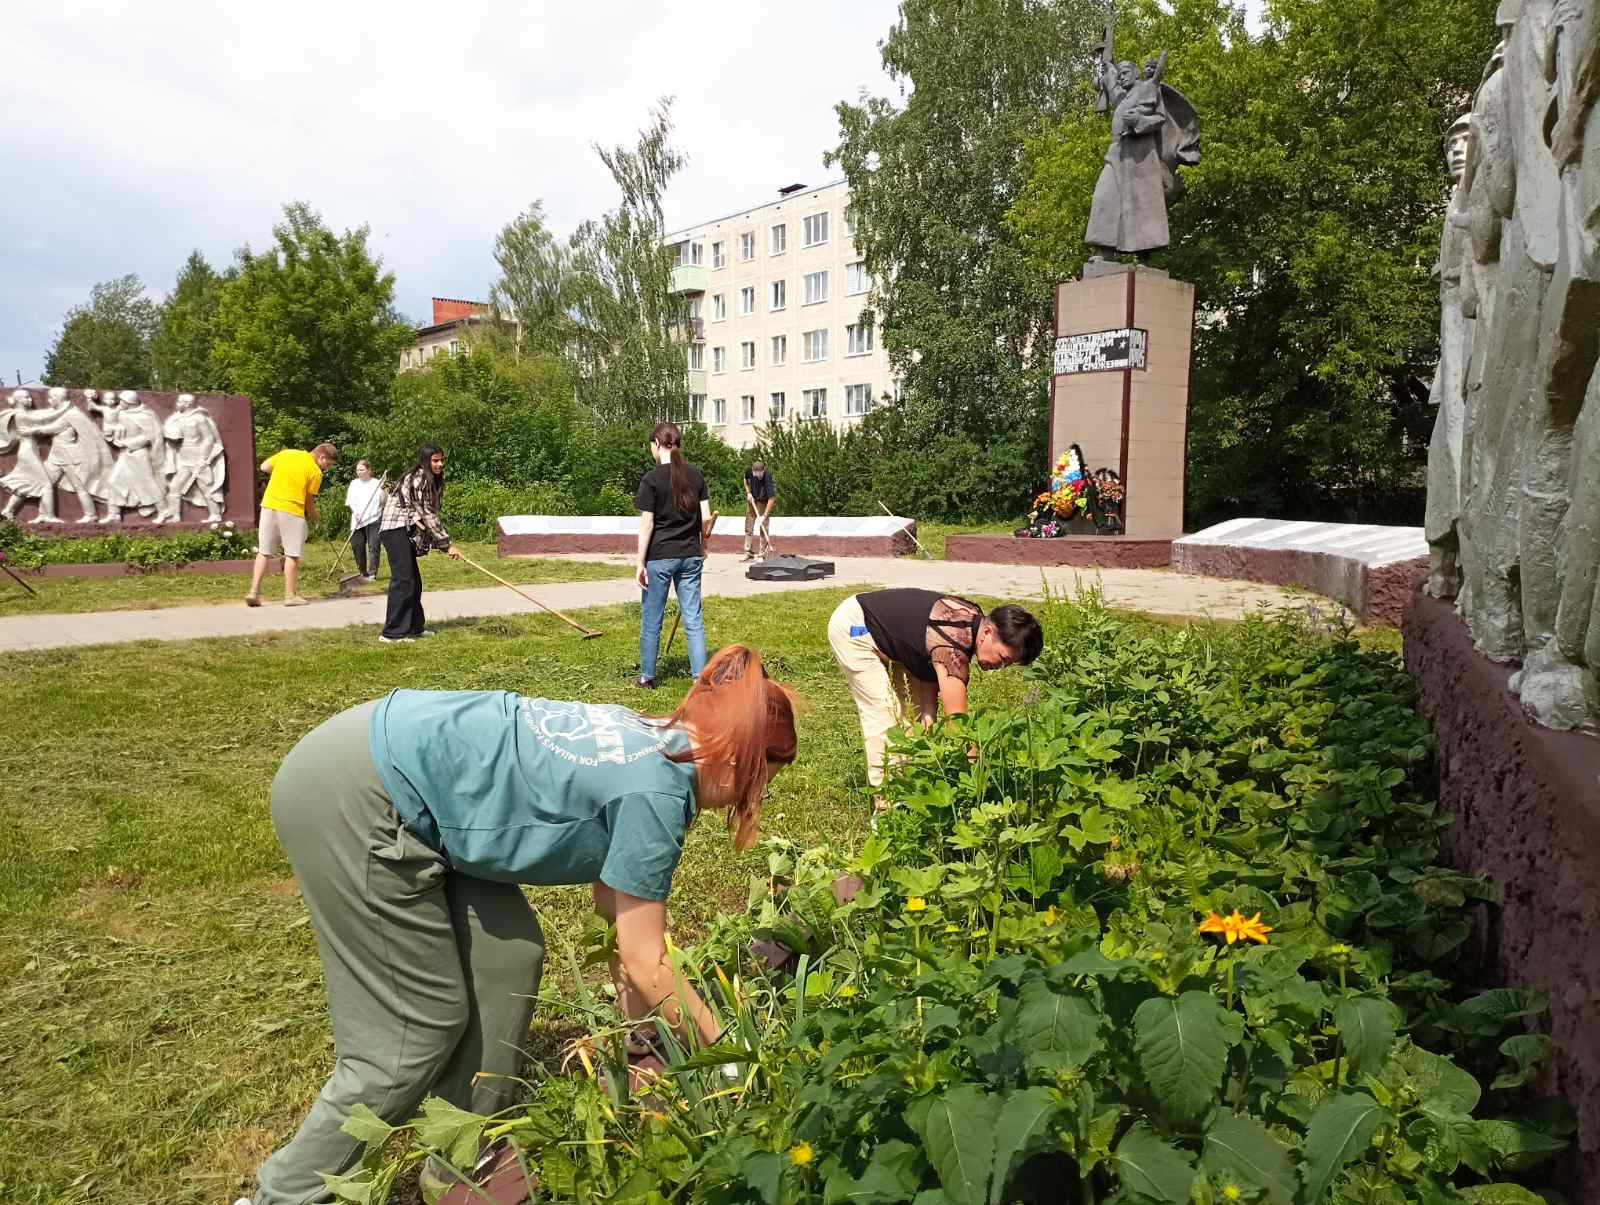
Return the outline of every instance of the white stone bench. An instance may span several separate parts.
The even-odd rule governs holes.
[[[770,534],[775,552],[807,556],[894,556],[914,552],[915,520],[886,516],[774,516],[770,522]],[[638,515],[606,516],[519,515],[501,517],[498,522],[500,556],[548,555],[554,553],[617,553],[631,555],[637,550]],[[744,515],[720,516],[710,538],[710,553],[737,553],[743,549]]]

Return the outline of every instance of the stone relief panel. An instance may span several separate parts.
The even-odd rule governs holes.
[[[33,387],[0,391],[0,515],[40,532],[79,535],[119,528],[194,529],[225,520],[244,526],[254,526],[254,445],[252,403],[248,396]]]
[[[1427,531],[1431,554],[1430,594],[1454,598],[1482,654],[1518,666],[1510,684],[1534,719],[1560,729],[1600,724],[1600,261],[1600,0],[1502,0],[1496,19],[1502,36],[1468,114],[1453,126],[1446,153],[1455,179],[1440,250],[1441,358],[1432,393],[1439,412],[1430,449]]]

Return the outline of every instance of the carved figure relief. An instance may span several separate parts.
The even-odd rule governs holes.
[[[191,394],[180,394],[165,421],[136,390],[68,390],[55,386],[45,392],[26,389],[13,390],[0,413],[0,455],[15,451],[15,464],[0,477],[1,515],[14,520],[28,500],[37,500],[37,512],[27,520],[30,524],[120,524],[130,512],[154,524],[221,521],[226,504],[227,460],[223,434],[214,415]],[[63,495],[75,495],[75,513],[62,514]],[[254,501],[250,497],[242,508],[247,514]]]
[[[1496,17],[1503,38],[1479,88],[1469,123],[1466,164],[1450,203],[1441,256],[1441,365],[1434,392],[1440,411],[1429,461],[1428,536],[1432,550],[1431,593],[1455,598],[1481,652],[1497,660],[1522,663],[1510,682],[1529,714],[1544,724],[1567,728],[1600,723],[1600,294],[1600,30],[1596,0],[1504,0]],[[1454,355],[1463,364],[1460,455],[1454,454]],[[1447,291],[1451,255],[1461,264],[1454,311]],[[1457,230],[1465,233],[1464,257],[1453,245]]]

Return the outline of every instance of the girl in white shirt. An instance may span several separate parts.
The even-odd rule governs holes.
[[[386,496],[382,481],[373,477],[370,461],[363,459],[356,464],[356,477],[348,485],[345,502],[351,513],[351,542],[357,570],[370,582],[374,580],[379,566],[379,541],[380,522]]]

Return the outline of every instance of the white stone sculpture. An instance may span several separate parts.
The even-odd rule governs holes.
[[[180,521],[182,500],[206,507],[208,521],[221,519],[226,467],[223,443],[216,423],[204,408],[197,406],[193,394],[183,393],[176,398],[176,411],[166,421],[163,430],[167,454],[162,470],[169,478],[165,508],[156,521]]]
[[[1496,660],[1522,663],[1510,683],[1531,715],[1544,724],[1567,728],[1600,723],[1600,316],[1600,18],[1595,0],[1504,0],[1496,17],[1503,38],[1474,100],[1465,169],[1451,199],[1441,254],[1441,369],[1434,388],[1440,411],[1429,463],[1428,537],[1433,552],[1429,591],[1455,598],[1481,652]],[[1463,365],[1460,444],[1454,440],[1454,356]],[[1451,263],[1459,264],[1456,313],[1448,296]]]
[[[105,497],[107,513],[102,522],[119,523],[124,509],[135,509],[142,515],[153,517],[166,500],[166,486],[158,477],[159,462],[156,458],[165,454],[162,424],[158,416],[143,403],[135,390],[123,390],[117,396],[119,407],[115,425],[116,435],[114,441],[121,451],[109,476]],[[162,522],[158,515],[153,521]]]
[[[112,456],[90,414],[71,404],[66,388],[54,387],[48,391],[48,408],[33,418],[21,420],[36,434],[51,437],[50,451],[44,463],[49,492],[41,497],[41,515],[45,513],[44,501],[62,484],[78,496],[83,522],[94,523],[98,517],[93,498],[105,495],[107,476],[112,466]]]
[[[0,485],[11,494],[1,512],[7,520],[14,519],[19,508],[28,498],[40,499],[40,511],[34,522],[57,522],[54,510],[54,491],[42,459],[39,455],[33,429],[27,424],[34,416],[32,396],[30,390],[18,389],[10,395],[11,408],[0,412],[0,452],[9,451],[13,446],[17,446],[17,457],[13,469],[0,479]]]

